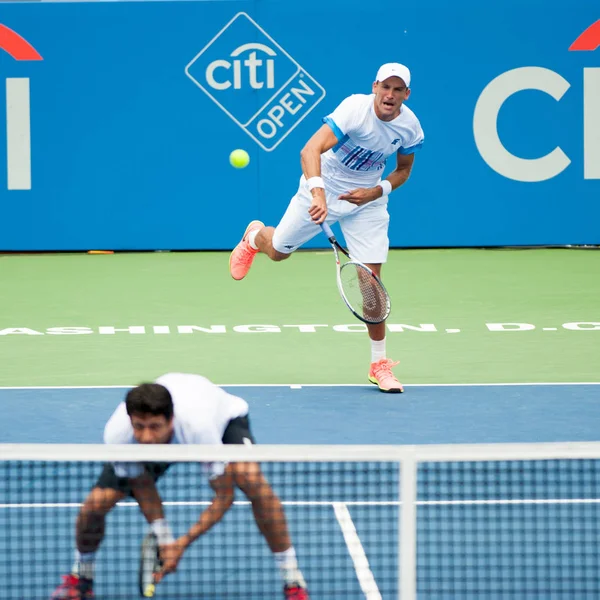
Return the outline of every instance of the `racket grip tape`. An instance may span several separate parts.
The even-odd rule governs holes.
[[[333,238],[335,237],[333,232],[330,227],[326,222],[320,224],[320,226],[322,230],[329,239]]]

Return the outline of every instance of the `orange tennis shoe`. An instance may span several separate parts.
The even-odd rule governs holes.
[[[392,372],[392,367],[398,365],[400,361],[394,361],[384,358],[371,364],[370,370],[368,378],[370,382],[377,385],[381,391],[391,393],[400,393],[404,391],[402,385]]]
[[[284,588],[284,598],[287,600],[310,600],[308,593],[306,589],[297,585],[286,585]]]
[[[92,580],[79,577],[70,573],[69,575],[62,576],[63,583],[56,588],[52,594],[51,600],[90,600],[94,598],[93,588],[93,584]]]
[[[264,224],[258,220],[253,220],[248,226],[241,240],[231,253],[229,261],[229,268],[232,278],[236,280],[241,280],[248,274],[258,250],[253,249],[248,242],[248,237],[251,232],[263,228]]]

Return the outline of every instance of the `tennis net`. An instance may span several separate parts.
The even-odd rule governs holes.
[[[73,563],[76,517],[105,463],[172,463],[158,483],[167,518],[176,536],[186,533],[213,498],[207,477],[222,463],[258,463],[282,503],[287,524],[312,600],[338,599],[399,600],[476,600],[524,599],[583,600],[600,598],[600,443],[553,444],[417,446],[174,446],[0,445],[0,597],[9,600],[47,599]],[[282,597],[282,581],[266,541],[259,532],[248,497],[238,490],[234,503],[221,522],[190,546],[177,569],[157,587],[156,599],[265,599]],[[138,596],[137,576],[141,542],[148,528],[136,502],[127,496],[107,515],[105,538],[97,554],[94,584],[95,598],[111,600]]]

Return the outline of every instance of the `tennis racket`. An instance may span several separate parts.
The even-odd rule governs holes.
[[[153,532],[149,532],[145,537],[141,546],[141,553],[139,571],[139,588],[141,596],[147,598],[152,598],[155,594],[155,589],[154,574],[161,570],[162,564],[160,558],[158,542],[156,536]]]
[[[383,284],[377,275],[368,267],[362,263],[353,259],[346,249],[341,246],[336,239],[331,229],[327,223],[322,223],[321,227],[332,246],[335,256],[337,272],[337,284],[339,292],[343,300],[352,313],[361,321],[371,324],[377,324],[386,320],[391,310],[390,298]],[[349,259],[342,264],[340,259],[340,252]]]

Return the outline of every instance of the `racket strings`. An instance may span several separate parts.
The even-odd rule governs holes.
[[[389,305],[387,293],[381,284],[364,265],[351,262],[342,265],[340,273],[341,285],[347,300],[354,312],[362,316],[369,322],[377,323],[385,320],[389,313]]]

